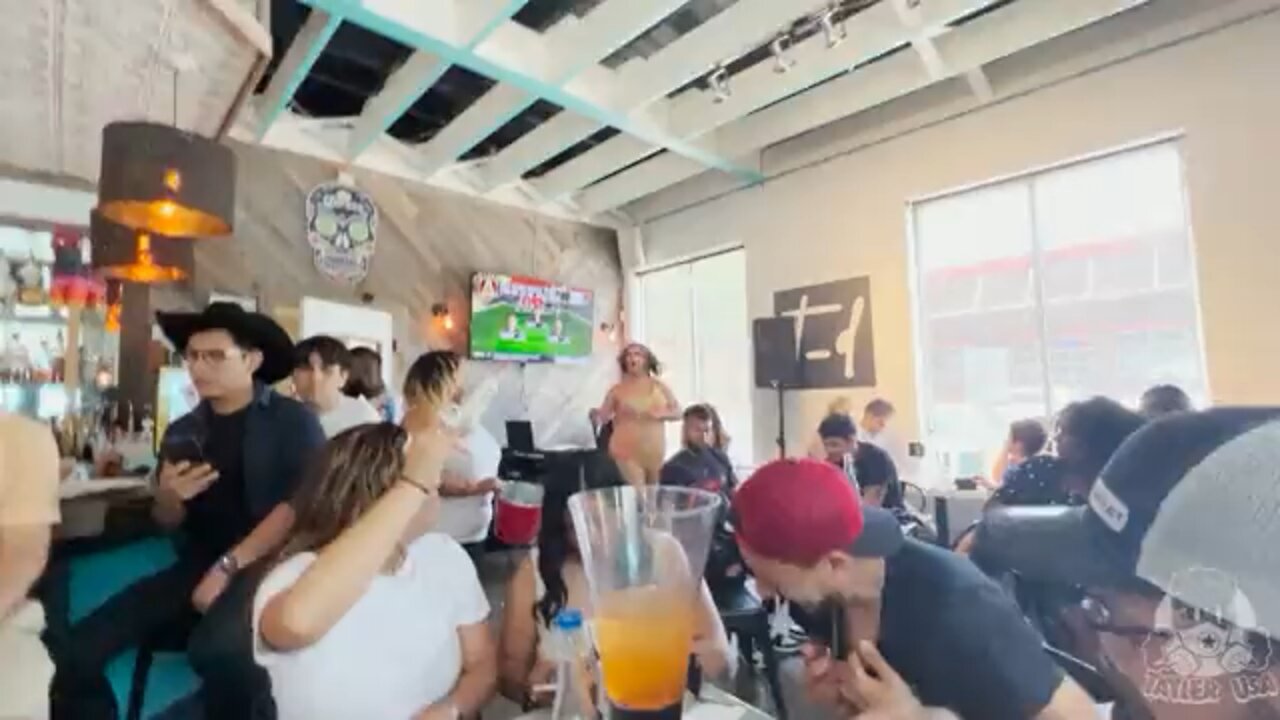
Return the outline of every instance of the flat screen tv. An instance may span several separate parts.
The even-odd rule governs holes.
[[[594,298],[591,291],[569,287],[530,277],[490,273],[477,273],[473,275],[470,328],[470,354],[472,358],[524,362],[579,362],[592,353]]]

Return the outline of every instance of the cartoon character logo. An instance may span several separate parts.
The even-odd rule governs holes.
[[[1233,578],[1220,571],[1207,568],[1194,568],[1173,576],[1168,593],[1158,607],[1155,618],[1155,633],[1143,643],[1143,652],[1147,665],[1145,692],[1150,699],[1183,704],[1206,704],[1219,702],[1231,696],[1241,703],[1263,696],[1275,696],[1278,691],[1276,680],[1268,671],[1272,651],[1266,629],[1258,626],[1254,609]],[[1176,598],[1196,598],[1195,606],[1172,598]]]
[[[335,182],[318,185],[309,192],[306,201],[307,235],[317,270],[327,277],[350,284],[358,283],[367,276],[375,249],[375,237],[378,215],[376,207],[368,195],[350,186]]]

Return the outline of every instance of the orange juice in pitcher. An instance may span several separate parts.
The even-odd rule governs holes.
[[[606,696],[614,710],[613,717],[663,717],[674,709],[677,718],[687,681],[688,665],[694,627],[694,593],[691,589],[653,586],[620,590],[601,597],[595,612],[594,629]]]

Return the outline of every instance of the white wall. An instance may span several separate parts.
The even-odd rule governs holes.
[[[1209,384],[1214,400],[1221,403],[1280,403],[1280,336],[1273,324],[1258,325],[1259,315],[1280,308],[1280,261],[1276,252],[1280,187],[1280,16],[1271,2],[1163,0],[1102,25],[1091,27],[987,67],[998,101],[980,108],[962,81],[942,85],[776,146],[765,153],[766,184],[725,194],[724,180],[701,178],[628,207],[630,215],[650,218],[644,225],[646,260],[658,262],[726,242],[742,242],[747,249],[748,303],[751,318],[771,314],[773,291],[853,276],[871,276],[878,387],[854,395],[858,402],[877,394],[896,402],[905,433],[915,435],[917,422],[905,206],[910,199],[1171,133],[1181,133],[1199,278]],[[831,393],[794,393],[788,407],[788,428],[814,428]],[[771,396],[755,392],[755,450],[767,458],[776,428]],[[1248,21],[1214,29],[1227,7],[1261,11]],[[797,451],[806,439],[796,431],[789,445]]]
[[[7,178],[0,178],[0,217],[47,223],[88,226],[90,212],[96,203],[96,195],[92,192],[64,188]]]

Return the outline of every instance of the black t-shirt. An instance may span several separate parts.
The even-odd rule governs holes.
[[[923,705],[949,708],[964,718],[1023,720],[1033,717],[1046,706],[1065,674],[1043,649],[1041,639],[1006,593],[968,561],[947,550],[908,539],[901,550],[887,560],[878,646],[890,665],[912,686]]]
[[[885,488],[881,506],[891,510],[903,508],[903,497],[901,484],[895,464],[888,452],[871,443],[859,441],[856,445],[853,461],[858,484],[861,488],[881,486]],[[843,469],[843,458],[828,461]]]
[[[207,434],[203,441],[204,460],[218,470],[220,476],[207,489],[187,502],[184,529],[187,560],[206,565],[211,564],[241,541],[254,528],[254,521],[247,501],[244,474],[244,445],[248,408],[228,415],[208,414]]]
[[[660,474],[660,483],[664,485],[695,488],[719,494],[723,502],[709,551],[704,573],[705,579],[713,591],[730,585],[739,586],[744,578],[741,571],[743,563],[729,520],[729,511],[732,494],[737,484],[731,461],[723,451],[709,447],[683,449],[664,464]],[[729,572],[736,567],[736,575]]]

